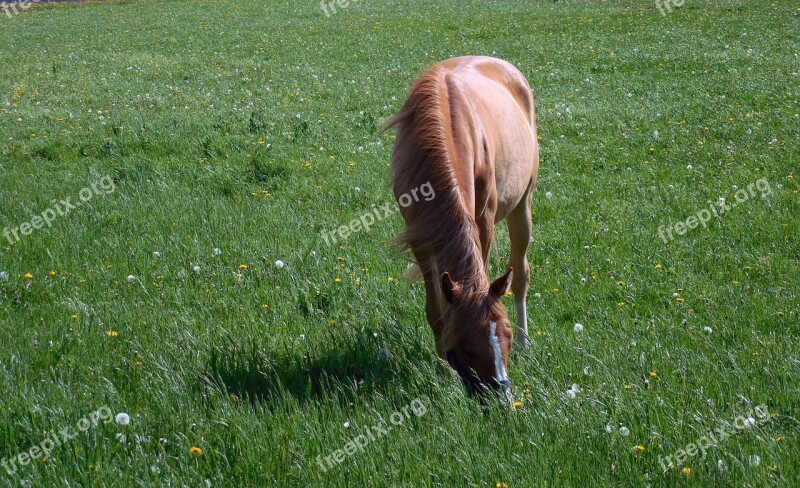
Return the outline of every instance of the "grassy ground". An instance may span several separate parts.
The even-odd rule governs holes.
[[[800,122],[800,9],[794,1],[691,1],[664,16],[651,2],[362,1],[326,15],[316,2],[229,1],[133,2],[34,8],[0,20],[0,226],[19,233],[0,242],[0,457],[17,464],[0,472],[0,486],[140,486],[145,485],[208,486],[539,486],[796,485],[800,482],[798,167]],[[453,377],[436,376],[432,336],[423,316],[424,289],[396,279],[408,263],[386,243],[403,228],[398,214],[337,244],[327,245],[319,235],[391,201],[387,170],[393,135],[375,136],[378,122],[399,108],[415,75],[433,61],[464,54],[494,54],[518,65],[536,91],[543,163],[534,208],[529,311],[533,347],[511,352],[510,373],[521,408],[480,408]],[[502,228],[490,268],[493,277],[505,268],[507,236]],[[712,211],[719,215],[679,236],[673,225]],[[694,443],[707,451],[668,466],[665,457]],[[75,437],[52,448],[45,442],[70,427]],[[733,433],[712,443],[702,436],[715,429]],[[131,416],[127,425],[104,421],[122,411]],[[364,449],[345,456],[350,440],[359,440]]]

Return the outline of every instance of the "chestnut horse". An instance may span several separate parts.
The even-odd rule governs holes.
[[[398,198],[423,184],[432,184],[436,198],[400,208],[407,228],[397,241],[412,251],[416,259],[415,274],[424,278],[426,297],[426,315],[435,337],[437,353],[457,372],[468,386],[481,392],[487,386],[497,389],[510,386],[507,371],[508,354],[512,343],[512,328],[501,300],[510,286],[516,302],[517,344],[527,346],[527,317],[525,301],[530,275],[526,254],[531,232],[531,199],[538,173],[538,150],[534,104],[530,87],[521,72],[508,62],[491,57],[467,56],[447,60],[431,66],[416,81],[402,110],[387,121],[385,128],[398,127],[391,165],[394,196]],[[508,272],[491,283],[487,275],[489,258],[496,222],[507,220],[511,246]]]

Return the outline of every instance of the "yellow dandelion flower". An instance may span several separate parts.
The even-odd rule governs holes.
[[[117,331],[112,329],[113,330],[108,330],[106,333],[107,336],[112,338],[117,337],[118,337],[119,333]]]
[[[656,264],[655,267],[655,269],[659,270],[662,269],[662,265],[660,264]]]
[[[56,271],[52,270],[50,270],[48,274],[52,277],[56,276]]]
[[[680,297],[677,297],[676,300],[678,303],[683,303],[685,301],[684,298]]]
[[[640,445],[635,445],[637,446],[634,446],[633,450],[638,453],[640,452],[644,452],[646,450],[644,446]]]
[[[77,320],[78,317],[77,314],[72,314],[71,317],[72,320]]]
[[[653,371],[651,371],[647,374],[651,377],[657,377],[657,373]]]
[[[620,286],[624,286],[625,284],[625,282],[621,280],[617,282],[617,285]]]
[[[691,475],[692,469],[689,467],[687,466],[682,468],[681,473],[688,476],[690,473]]]
[[[143,362],[139,360],[135,360],[133,364],[138,367],[143,365]]]
[[[239,267],[240,270],[244,270],[248,269],[248,266],[245,264],[240,264]]]
[[[337,283],[341,283],[342,279],[341,281],[341,278],[335,278],[334,282],[335,281]]]
[[[538,337],[542,337],[544,334],[544,332],[540,330],[539,329],[536,333],[537,338]]]
[[[625,389],[629,390],[633,388],[633,385],[629,384],[625,384],[624,387]]]
[[[203,451],[201,448],[194,446],[190,448],[190,452],[193,456],[198,457],[199,457],[203,455]]]
[[[519,401],[515,401],[513,404],[514,408],[518,409],[522,407],[523,403]]]
[[[496,488],[508,488],[508,485],[506,483],[500,482],[498,481],[496,484]]]
[[[779,466],[777,465],[772,465],[771,467],[772,471],[776,471],[776,473],[779,469]]]
[[[388,277],[388,282],[394,282],[394,278],[392,277]]]
[[[783,436],[780,436],[776,438],[776,442],[778,443],[782,443],[784,438]]]
[[[262,308],[264,309],[268,309],[269,308],[269,304],[262,304]]]
[[[33,277],[31,273],[25,273],[23,277],[24,277],[25,280],[31,280]]]

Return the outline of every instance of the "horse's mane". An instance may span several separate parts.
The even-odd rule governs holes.
[[[451,76],[444,68],[435,66],[423,73],[414,85],[405,104],[399,112],[387,121],[384,130],[397,125],[397,135],[391,166],[393,189],[396,198],[430,181],[436,196],[430,201],[421,200],[402,210],[407,224],[406,231],[395,240],[401,247],[412,249],[424,274],[436,273],[433,285],[439,288],[439,277],[447,271],[469,298],[486,294],[489,286],[480,249],[477,227],[473,215],[466,207],[455,172],[452,100],[450,94],[454,92]],[[468,307],[480,314],[479,307]]]

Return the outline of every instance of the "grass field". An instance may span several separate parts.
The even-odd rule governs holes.
[[[800,159],[800,5],[788,0],[689,1],[665,15],[650,1],[357,1],[327,16],[318,3],[198,0],[74,4],[31,9],[0,18],[0,368],[0,486],[713,486],[797,486],[800,482],[800,270],[798,170]],[[529,257],[533,270],[528,303],[532,348],[512,351],[509,366],[518,408],[497,404],[481,409],[453,375],[437,376],[433,340],[424,316],[424,289],[398,278],[409,261],[388,243],[404,227],[399,213],[332,245],[320,236],[392,200],[387,170],[393,135],[376,135],[381,120],[399,109],[416,74],[434,61],[465,54],[495,55],[517,64],[534,88],[542,158]],[[502,224],[490,266],[492,278],[504,271],[509,242]]]

